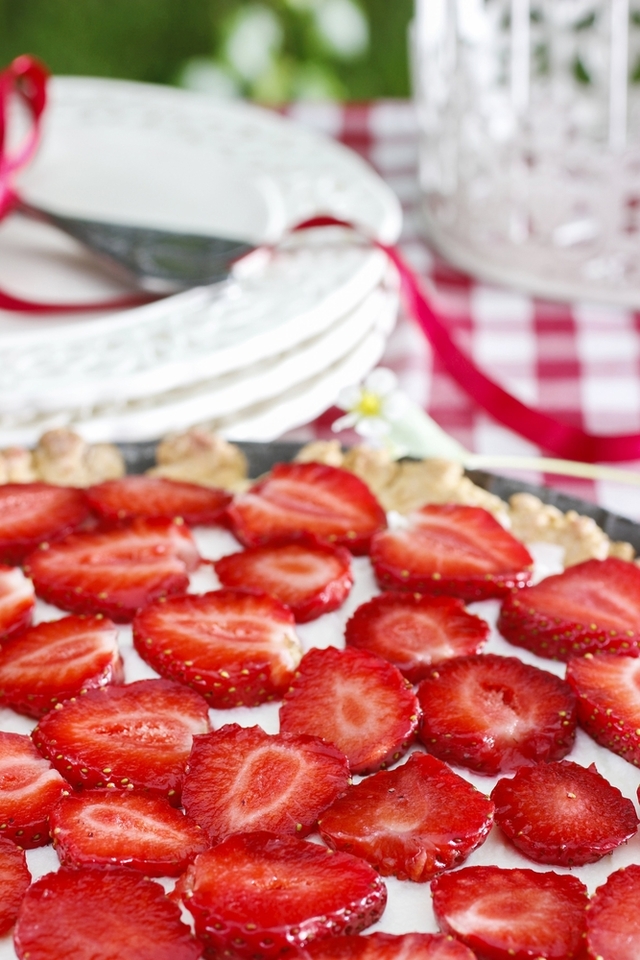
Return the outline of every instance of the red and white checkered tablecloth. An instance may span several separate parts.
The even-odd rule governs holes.
[[[413,107],[408,101],[385,101],[361,105],[301,104],[288,108],[288,115],[340,140],[368,160],[399,197],[405,217],[400,247],[417,274],[430,277],[437,288],[437,307],[457,342],[487,374],[520,399],[561,420],[596,434],[640,432],[640,314],[618,307],[587,303],[562,304],[545,302],[511,290],[490,287],[453,269],[429,249],[422,236],[417,168],[417,134]],[[480,409],[443,368],[417,324],[403,312],[390,339],[381,364],[397,372],[401,387],[427,410],[443,428],[476,453],[538,455],[541,450],[496,422]],[[530,474],[520,474],[535,483],[543,481],[640,521],[640,488],[605,481],[585,481]],[[331,436],[330,424],[338,413],[335,409],[294,434],[299,439]],[[640,463],[618,465],[640,471]]]

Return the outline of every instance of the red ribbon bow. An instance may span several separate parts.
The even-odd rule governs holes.
[[[418,323],[451,376],[468,394],[496,420],[530,441],[562,458],[591,462],[619,462],[640,459],[640,434],[598,436],[561,422],[519,401],[487,376],[458,348],[445,325],[432,308],[415,275],[396,248],[383,244],[352,224],[332,217],[319,216],[306,221],[292,228],[298,230],[329,226],[342,226],[354,230],[385,252],[398,270],[405,305],[409,313]],[[41,120],[46,104],[47,70],[40,62],[30,56],[20,56],[0,76],[0,220],[10,213],[20,199],[13,185],[13,177],[32,157],[39,143]],[[100,303],[52,304],[30,302],[0,291],[0,308],[31,313],[64,313],[133,307],[153,299],[145,294],[135,294]],[[12,156],[9,152],[7,144],[8,109],[11,98],[17,95],[22,99],[31,116],[32,126],[25,140]]]
[[[0,220],[7,216],[19,204],[19,196],[13,184],[15,174],[31,160],[38,146],[41,130],[41,121],[47,102],[46,84],[49,74],[43,63],[28,55],[22,55],[14,60],[0,75]],[[157,298],[145,293],[136,293],[97,303],[74,303],[70,304],[34,302],[15,296],[0,289],[0,308],[11,311],[47,314],[109,310],[138,306]],[[31,126],[24,140],[12,155],[8,142],[9,110],[12,97],[18,97],[26,107],[31,119]]]

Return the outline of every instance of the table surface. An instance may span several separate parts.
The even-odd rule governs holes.
[[[422,233],[417,166],[417,135],[414,110],[408,101],[386,101],[360,105],[300,104],[288,108],[286,114],[340,140],[371,163],[399,197],[404,210],[404,227],[400,245],[407,259],[420,276],[429,276],[437,289],[438,309],[459,344],[486,373],[517,397],[566,422],[602,434],[640,431],[640,314],[619,307],[590,303],[549,303],[512,290],[495,288],[467,277],[444,262],[427,246]],[[397,372],[402,389],[422,405],[444,429],[474,452],[486,454],[539,455],[540,450],[487,416],[444,370],[416,323],[402,313],[380,364]],[[640,521],[640,489],[605,481],[574,480],[527,472],[519,475],[534,482],[546,482]],[[292,439],[328,438],[337,412],[334,408],[313,423],[288,435]],[[640,463],[618,465],[640,471]]]

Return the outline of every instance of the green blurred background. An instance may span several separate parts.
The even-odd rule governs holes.
[[[173,83],[223,96],[240,94],[272,105],[297,99],[325,99],[365,100],[382,97],[403,97],[409,94],[406,47],[407,30],[414,0],[165,0],[0,0],[0,66],[26,51],[42,58],[54,73],[108,76],[160,83]]]

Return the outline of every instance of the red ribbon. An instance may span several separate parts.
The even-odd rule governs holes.
[[[521,402],[484,374],[457,346],[444,323],[434,311],[417,278],[396,248],[382,243],[348,222],[329,216],[318,216],[297,225],[295,231],[319,227],[338,226],[354,230],[386,254],[398,270],[405,305],[409,313],[418,323],[451,376],[492,417],[518,434],[559,457],[587,462],[620,462],[640,459],[640,434],[630,434],[606,436],[593,435],[557,420]],[[39,141],[41,119],[46,103],[47,69],[34,58],[23,56],[16,59],[0,76],[0,219],[11,211],[19,200],[12,183],[13,175],[31,159]],[[145,294],[135,294],[100,303],[70,304],[33,303],[0,291],[0,308],[35,313],[62,313],[124,308],[139,305],[156,298]],[[14,95],[20,96],[30,112],[33,124],[27,138],[13,156],[5,151],[9,100]]]
[[[49,75],[45,66],[36,59],[27,55],[22,55],[14,60],[0,75],[0,221],[18,205],[19,196],[13,185],[14,175],[30,161],[38,146],[41,130],[41,121],[47,102],[46,84]],[[0,308],[11,311],[44,314],[113,310],[137,306],[158,299],[155,295],[137,292],[97,303],[52,303],[34,302],[15,296],[0,289]],[[9,150],[8,137],[9,109],[11,100],[16,95],[26,107],[32,122],[27,136],[12,155]]]
[[[457,346],[446,326],[433,309],[416,276],[395,247],[386,245],[372,237],[368,237],[371,243],[385,252],[398,270],[404,303],[407,311],[418,323],[448,372],[473,400],[496,420],[526,439],[561,458],[586,462],[626,462],[640,459],[640,434],[628,434],[605,436],[590,434],[577,427],[571,426],[525,404],[510,394],[484,373]],[[341,226],[353,229],[352,224],[330,217],[316,217],[298,225],[297,230],[326,226]]]

